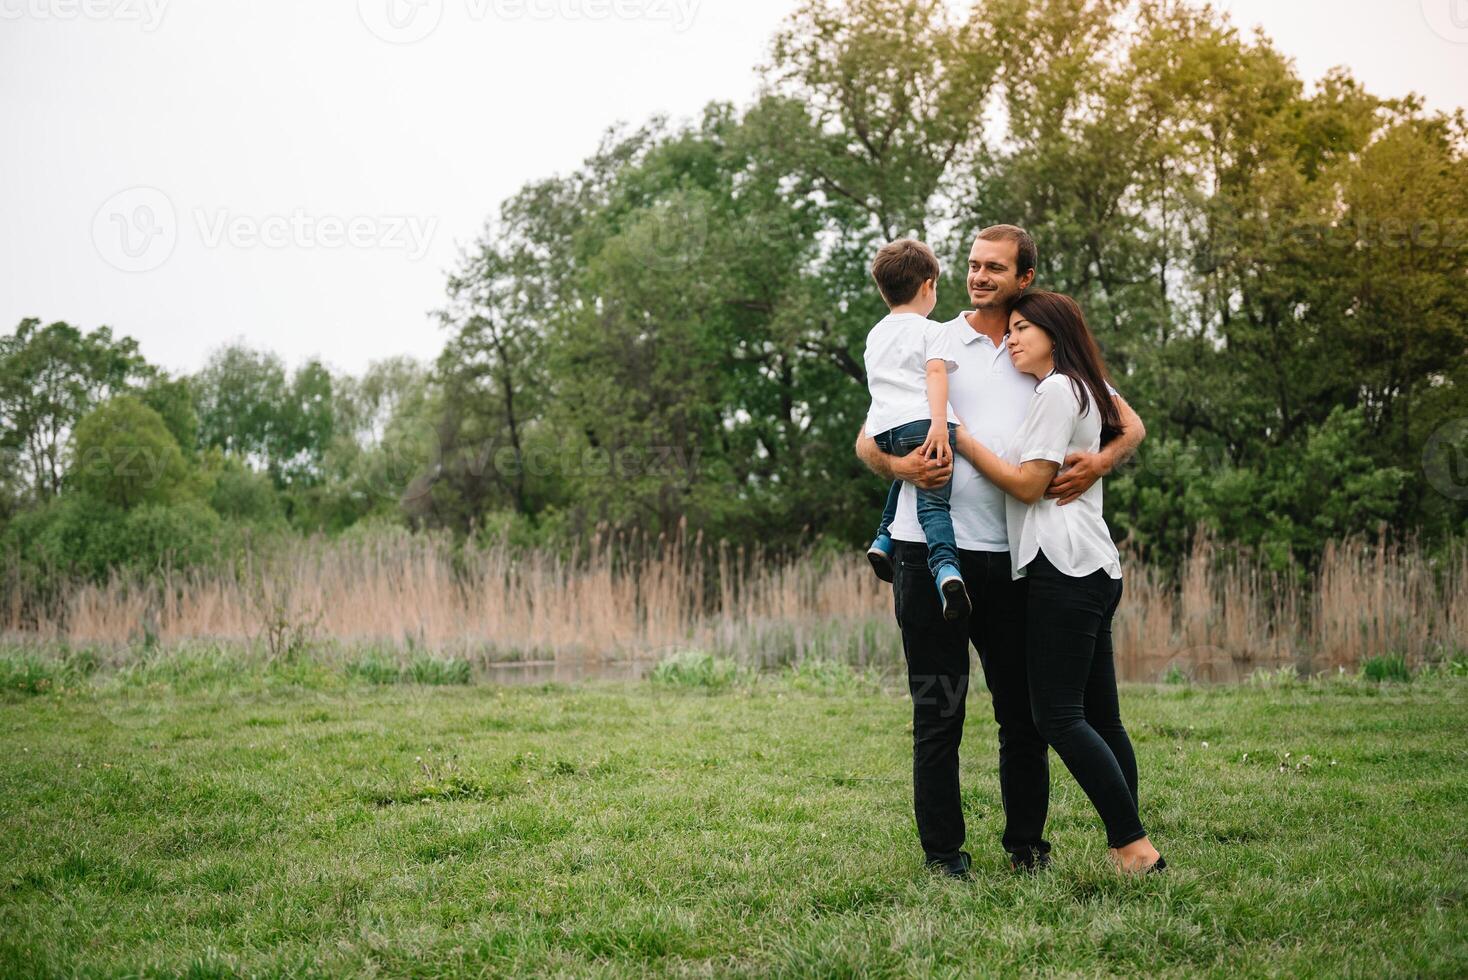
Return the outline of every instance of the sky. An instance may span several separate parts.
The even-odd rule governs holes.
[[[215,348],[238,339],[280,353],[292,366],[317,355],[339,370],[360,371],[372,360],[402,354],[431,359],[445,335],[432,313],[444,303],[445,277],[503,201],[527,181],[573,170],[612,124],[638,124],[655,114],[691,119],[709,100],[749,101],[773,33],[796,3],[787,0],[0,0],[0,331],[30,316],[133,336],[149,360],[175,371],[195,371]],[[1342,64],[1378,96],[1419,93],[1438,110],[1468,105],[1468,0],[1220,0],[1238,25],[1262,27],[1309,81]]]

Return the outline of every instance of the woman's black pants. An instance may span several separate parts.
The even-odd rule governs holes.
[[[1120,847],[1146,836],[1138,811],[1137,769],[1132,746],[1120,719],[1111,625],[1121,595],[1122,583],[1101,570],[1083,577],[1064,575],[1041,552],[1027,567],[1028,588],[1026,635],[1026,653],[1033,719],[1042,738],[1054,749],[1091,801],[1104,822],[1110,847]]]

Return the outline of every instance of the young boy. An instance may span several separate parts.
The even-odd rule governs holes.
[[[941,325],[928,319],[936,304],[936,287],[940,269],[935,255],[925,243],[902,238],[881,248],[872,263],[872,275],[891,312],[868,333],[865,360],[871,403],[865,427],[883,453],[901,457],[920,447],[925,455],[951,462],[953,431],[958,420],[948,405],[948,374],[958,366],[948,355]],[[917,489],[917,516],[926,537],[929,566],[939,591],[946,620],[964,619],[971,609],[959,568],[954,532],[949,507],[951,480],[935,490]],[[891,523],[895,516],[902,482],[893,482],[877,535],[867,555],[879,579],[893,581]]]

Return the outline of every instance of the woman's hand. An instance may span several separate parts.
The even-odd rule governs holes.
[[[953,449],[956,454],[972,461],[973,451],[971,443],[972,437],[968,429],[960,422],[955,429],[953,440]]]

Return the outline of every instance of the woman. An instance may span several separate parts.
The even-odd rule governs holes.
[[[1121,431],[1120,417],[1110,392],[1104,363],[1079,306],[1069,297],[1048,291],[1022,295],[1011,314],[1006,342],[1014,367],[1037,378],[1035,400],[1003,459],[959,429],[956,447],[987,479],[1006,492],[1008,531],[1013,577],[1028,577],[1026,654],[1033,715],[1038,728],[1088,796],[1105,824],[1112,859],[1122,872],[1162,871],[1167,866],[1148,838],[1138,815],[1136,759],[1119,715],[1111,624],[1121,593],[1121,562],[1102,515],[1102,489],[1099,481],[1066,507],[1043,495],[1068,453],[1096,451]]]

